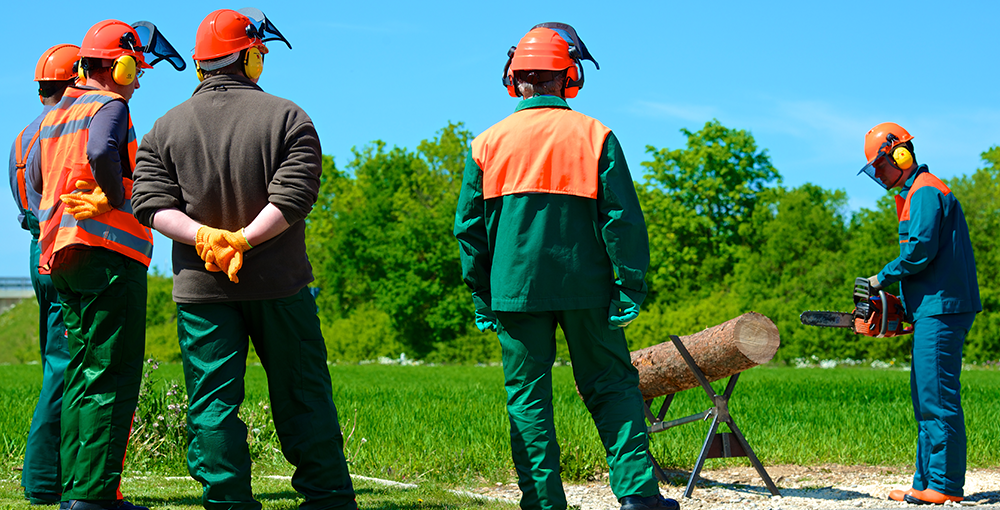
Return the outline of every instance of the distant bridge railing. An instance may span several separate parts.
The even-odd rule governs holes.
[[[19,302],[24,299],[33,299],[35,295],[30,277],[0,277],[0,311],[5,311]]]

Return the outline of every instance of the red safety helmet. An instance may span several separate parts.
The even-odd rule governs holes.
[[[105,20],[94,25],[87,33],[81,45],[78,55],[80,57],[97,58],[115,60],[122,56],[130,56],[135,59],[137,68],[152,68],[152,65],[146,63],[143,52],[143,45],[135,29],[131,26],[121,21],[115,20]]]
[[[197,61],[212,60],[232,54],[253,46],[259,48],[262,53],[268,53],[267,49],[249,17],[231,9],[220,9],[209,14],[198,27],[193,59]]]
[[[78,46],[70,44],[60,44],[47,49],[41,56],[37,62],[34,77],[34,81],[66,81],[75,79],[77,75],[76,64],[79,59],[78,54],[80,49]]]
[[[573,27],[563,23],[542,23],[532,28],[519,42],[517,46],[512,46],[508,52],[509,58],[504,70],[503,83],[512,97],[520,96],[513,78],[513,72],[521,70],[546,70],[555,71],[568,70],[565,98],[573,98],[583,86],[584,78],[581,59],[591,60],[599,70],[599,65],[591,55]]]
[[[245,8],[238,11],[223,9],[210,13],[199,26],[196,35],[196,42],[193,59],[197,61],[211,60],[223,57],[251,47],[257,47],[261,53],[267,53],[266,42],[276,40],[282,41],[291,49],[290,44],[260,10],[253,8]]]

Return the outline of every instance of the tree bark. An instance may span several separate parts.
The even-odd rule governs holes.
[[[778,329],[771,320],[757,312],[751,312],[689,336],[679,338],[708,380],[715,381],[735,374],[771,360],[780,344]],[[639,388],[645,400],[700,386],[698,381],[672,342],[668,340],[660,344],[631,352],[632,363],[639,372]]]

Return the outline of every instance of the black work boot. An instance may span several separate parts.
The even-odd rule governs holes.
[[[124,500],[68,500],[67,510],[149,510],[147,507],[139,506]]]
[[[677,510],[680,508],[678,502],[672,499],[666,498],[659,494],[647,497],[633,496],[625,496],[620,500],[621,506],[621,510],[650,510],[654,509]]]

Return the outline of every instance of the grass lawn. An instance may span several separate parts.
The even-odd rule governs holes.
[[[422,486],[415,488],[402,488],[356,479],[354,483],[360,508],[368,510],[439,510],[452,509],[511,510],[517,506],[508,502],[490,501],[453,493],[437,486]],[[201,502],[201,489],[198,483],[189,478],[155,476],[126,479],[122,489],[129,501],[159,510],[198,510],[203,508]],[[266,510],[297,510],[302,499],[291,487],[287,479],[268,477],[255,477],[253,481],[255,496]],[[0,484],[0,509],[23,509],[56,508],[32,506],[24,499],[18,479],[4,479]]]
[[[442,489],[513,481],[502,372],[499,367],[339,365],[331,367],[334,395],[346,441],[345,449],[353,474],[419,484],[422,488],[404,491],[359,482],[362,498],[370,508],[425,508],[413,502],[423,498],[426,508],[494,508],[447,493]],[[772,464],[826,464],[905,466],[912,464],[916,430],[909,394],[909,372],[894,369],[757,367],[742,374],[730,405],[733,416],[765,466]],[[178,509],[197,504],[198,489],[192,481],[171,481],[167,489],[140,482],[141,477],[186,476],[183,379],[180,365],[163,365],[148,372],[126,465],[126,476],[137,485],[136,500]],[[607,470],[603,451],[587,411],[575,391],[570,367],[554,368],[554,398],[564,481],[584,481]],[[36,365],[0,365],[0,470],[4,471],[3,501],[13,501],[19,493],[15,469],[23,460],[25,435],[40,383],[41,369]],[[1000,370],[975,370],[963,372],[963,402],[968,426],[969,468],[1000,467]],[[255,476],[291,474],[291,467],[281,458],[269,413],[265,376],[260,366],[248,367],[246,404],[241,413],[248,425]],[[652,436],[652,452],[665,467],[691,469],[710,425],[697,421]],[[710,401],[699,388],[677,394],[667,419],[682,417],[710,407]],[[293,495],[288,483],[256,478],[258,493],[277,496],[269,508],[294,508]],[[709,460],[705,468],[749,464],[745,459]]]

